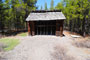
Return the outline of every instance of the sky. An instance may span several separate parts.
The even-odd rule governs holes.
[[[39,8],[37,9],[40,9],[42,5],[43,8],[44,10],[45,1],[47,3],[47,7],[50,8],[50,6],[51,0],[37,0],[37,4],[35,5]],[[53,0],[54,2],[54,6],[55,6],[62,0]],[[4,1],[5,0],[3,0],[3,1]]]
[[[50,6],[51,0],[37,0],[37,4],[36,4],[39,10],[40,9],[42,5],[43,9],[46,1],[47,4],[47,7],[50,8]],[[62,0],[54,0],[54,6],[55,6]]]

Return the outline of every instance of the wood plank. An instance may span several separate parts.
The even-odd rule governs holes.
[[[32,32],[32,36],[36,35],[35,34],[35,26],[33,21],[31,22],[32,30],[31,28]]]
[[[60,36],[59,31],[60,33],[59,24],[60,24],[59,21],[56,21],[56,36]]]
[[[31,34],[30,22],[27,22],[28,26],[28,35],[32,35]]]
[[[63,36],[63,19],[60,23],[60,36]]]

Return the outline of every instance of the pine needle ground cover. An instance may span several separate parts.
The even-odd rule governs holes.
[[[15,46],[19,44],[19,39],[13,38],[2,38],[1,40],[0,38],[0,42],[6,45],[6,47],[4,47],[4,50],[7,51],[12,50]]]

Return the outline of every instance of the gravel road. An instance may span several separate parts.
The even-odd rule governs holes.
[[[57,44],[58,45],[62,46],[68,49],[67,55],[68,53],[68,55],[76,57],[76,60],[85,60],[85,59],[87,56],[87,54],[83,54],[82,51],[79,50],[79,49],[72,45],[72,41],[73,42],[71,37],[66,36],[64,37],[49,36],[36,36],[30,37],[32,36],[26,36],[28,37],[24,37],[21,39],[21,43],[12,50],[8,52],[5,52],[4,56],[3,54],[4,58],[1,59],[4,60],[53,60],[53,58],[51,54],[54,52],[54,48]]]

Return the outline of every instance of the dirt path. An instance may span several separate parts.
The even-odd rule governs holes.
[[[22,40],[20,44],[12,50],[8,52],[7,51],[4,55],[4,58],[1,60],[53,60],[52,53],[54,52],[54,48],[57,44],[58,45],[62,46],[68,49],[67,55],[68,53],[68,55],[76,57],[76,60],[85,60],[86,57],[89,57],[89,55],[81,53],[83,52],[81,51],[77,48],[72,45],[71,43],[73,42],[72,38],[67,36],[63,37],[49,36],[36,36],[32,37],[28,36],[23,38],[22,39]]]

